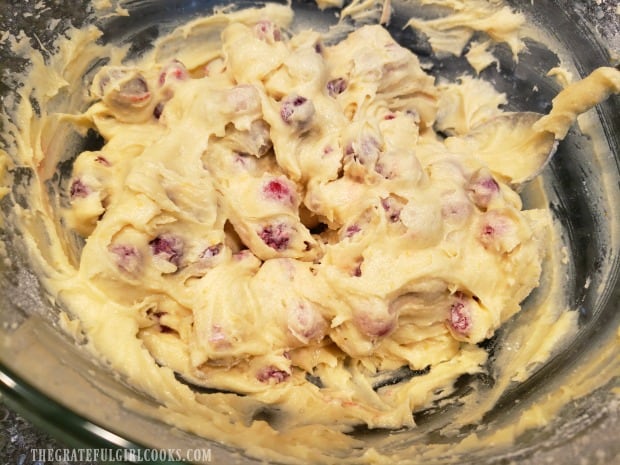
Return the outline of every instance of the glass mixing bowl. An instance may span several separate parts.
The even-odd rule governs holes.
[[[549,207],[561,227],[566,247],[568,304],[579,313],[580,330],[574,338],[524,382],[509,390],[483,421],[490,430],[502,424],[504,418],[535,402],[552,402],[550,393],[569,383],[571,373],[589,369],[605,347],[615,347],[610,367],[616,375],[610,383],[566,404],[545,426],[526,431],[514,442],[467,456],[448,457],[431,463],[522,464],[556,463],[603,464],[617,463],[620,451],[618,409],[618,346],[620,307],[620,97],[614,96],[593,110],[605,143],[595,148],[591,139],[573,127],[539,182],[523,191],[526,204]],[[209,441],[140,414],[130,406],[153,405],[153,400],[126,385],[58,328],[56,305],[48,299],[33,270],[19,232],[10,222],[0,221],[0,236],[9,259],[0,262],[0,389],[5,402],[70,446],[100,448],[209,449],[211,459],[220,463],[259,463],[237,451]],[[557,53],[564,53],[578,75],[584,76],[600,65],[617,65],[620,44],[618,18],[614,2],[551,0],[528,2],[512,1],[512,6],[525,12],[529,20],[546,32],[559,49],[552,51],[537,41],[528,41],[528,50],[516,64],[507,48],[497,47],[500,68],[490,67],[481,74],[510,96],[509,109],[546,112],[559,86],[546,72],[561,62]],[[0,31],[26,31],[35,47],[48,51],[69,22],[77,27],[94,20],[104,33],[102,40],[130,44],[136,54],[150,46],[154,38],[184,20],[208,13],[217,2],[182,0],[135,0],[121,3],[131,15],[93,19],[89,2],[28,2],[4,0],[0,3]],[[429,61],[435,61],[434,74],[454,78],[463,70],[464,61],[456,58],[436,61],[425,38],[403,26],[417,2],[393,0],[394,15],[389,28],[398,41]],[[435,427],[442,413],[417,412],[418,430],[391,433],[362,431],[356,433],[377,447],[389,435],[391,448],[404,447],[408,441],[443,442],[450,440],[437,436]],[[337,21],[332,10],[321,11],[312,2],[292,1],[297,14],[296,25],[323,28]],[[13,54],[6,40],[0,40],[0,60],[5,72],[20,71],[28,63]],[[7,174],[15,186],[29,181],[28,169],[17,167]],[[13,202],[24,202],[17,193],[0,201],[3,218],[9,218]],[[3,78],[0,93],[5,98],[13,92],[11,81]],[[59,167],[60,177],[68,175],[70,164]],[[6,147],[5,128],[0,126],[0,141]],[[463,380],[464,388],[480,379]],[[254,4],[244,0],[235,3],[240,6]],[[84,148],[93,141],[83,140]]]

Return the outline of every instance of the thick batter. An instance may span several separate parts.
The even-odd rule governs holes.
[[[200,418],[221,431],[208,433],[220,441],[232,429],[247,427],[255,436],[250,451],[274,435],[296,437],[313,430],[302,450],[311,449],[328,437],[335,450],[345,451],[352,443],[339,434],[357,425],[394,429],[414,426],[412,413],[450,395],[459,376],[484,372],[488,354],[480,344],[521,309],[521,303],[539,284],[551,226],[546,210],[524,210],[518,194],[511,189],[511,157],[522,135],[513,133],[490,149],[468,138],[469,133],[500,114],[505,97],[479,78],[465,77],[456,83],[438,83],[423,71],[416,56],[396,43],[381,25],[362,26],[336,45],[327,45],[318,31],[286,32],[293,15],[288,7],[269,5],[263,9],[215,15],[183,27],[188,45],[173,59],[160,60],[175,42],[166,42],[133,64],[115,62],[98,70],[89,89],[93,104],[82,114],[59,116],[81,130],[94,129],[105,141],[100,150],[80,153],[66,186],[63,222],[84,240],[77,264],[66,258],[52,279],[56,295],[77,317],[93,348],[130,381],[166,405],[166,420],[201,433]],[[604,67],[554,100],[554,111],[532,130],[562,138],[577,115],[620,88],[620,72]],[[557,324],[553,343],[574,328],[574,315],[565,314]],[[193,43],[192,30],[219,30],[212,43]],[[281,449],[283,455],[300,455],[290,443]],[[268,410],[271,424],[251,420]]]
[[[93,126],[107,141],[101,150],[79,155],[69,187],[71,227],[87,238],[80,260],[79,277],[104,294],[136,321],[137,336],[159,364],[171,368],[190,384],[250,395],[289,414],[306,405],[317,405],[314,421],[393,428],[413,425],[411,411],[424,406],[461,374],[480,371],[487,352],[476,346],[519,310],[519,304],[539,282],[547,216],[544,211],[522,211],[520,199],[473,154],[449,151],[432,128],[450,93],[468,86],[463,105],[473,105],[488,118],[498,114],[502,97],[480,80],[438,88],[422,70],[416,56],[398,45],[380,25],[361,27],[335,46],[324,46],[318,33],[304,32],[289,38],[263,11],[243,22],[231,18],[213,55],[194,50],[190,68],[180,61],[102,68],[95,77],[90,92],[98,100],[79,121]],[[406,381],[392,386],[390,371],[405,369]],[[459,129],[474,123],[460,116]]]

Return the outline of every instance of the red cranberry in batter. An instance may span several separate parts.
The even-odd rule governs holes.
[[[262,187],[262,192],[265,198],[276,201],[290,204],[294,204],[295,191],[287,179],[280,177],[268,180]]]
[[[160,86],[164,86],[167,83],[178,81],[183,81],[189,79],[189,74],[184,64],[177,60],[175,60],[163,68],[159,75],[158,82]]]
[[[468,335],[471,329],[472,322],[471,321],[471,310],[463,296],[459,294],[456,301],[451,305],[448,323],[453,330],[458,333],[464,335]]]
[[[96,162],[102,165],[107,167],[111,166],[110,162],[104,157],[102,156],[97,156],[95,159]]]
[[[184,245],[182,240],[176,236],[168,234],[164,234],[157,237],[150,241],[149,244],[152,254],[167,261],[177,266],[179,266],[182,257]]]
[[[294,127],[300,130],[306,130],[312,121],[315,113],[315,108],[311,101],[300,95],[294,94],[288,96],[281,102],[280,111],[281,118],[286,124]]]
[[[336,78],[327,82],[327,85],[326,85],[328,93],[331,97],[335,97],[338,95],[343,93],[347,88],[348,82],[343,78]]]
[[[82,180],[78,178],[73,181],[70,187],[70,195],[72,199],[79,198],[84,198],[91,194],[91,190]]]
[[[467,186],[467,190],[471,198],[476,205],[481,208],[487,208],[490,202],[499,195],[500,188],[497,182],[490,173],[479,171],[473,175]]]
[[[279,26],[268,20],[261,20],[254,26],[254,30],[257,37],[262,40],[269,43],[277,42],[282,40],[282,35]]]
[[[116,264],[121,270],[131,274],[136,273],[140,267],[142,259],[140,252],[135,246],[127,244],[113,244],[108,247],[108,250],[112,255]]]
[[[264,367],[256,374],[257,380],[264,383],[268,383],[271,379],[277,384],[282,382],[289,378],[290,374],[271,365]]]
[[[267,225],[259,232],[259,236],[264,243],[271,248],[277,251],[282,251],[287,249],[290,241],[292,232],[286,224],[282,223],[276,223],[278,224]]]
[[[219,243],[208,247],[200,254],[199,258],[204,259],[209,259],[214,257],[220,254],[220,253],[223,248],[223,243]]]

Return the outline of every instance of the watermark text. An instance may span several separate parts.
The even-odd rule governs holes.
[[[65,462],[99,462],[103,463],[108,462],[127,462],[132,463],[167,462],[175,462],[182,461],[202,463],[207,463],[212,461],[212,452],[210,448],[198,449],[126,449],[104,448],[79,448],[75,449],[65,448],[56,448],[52,449],[39,448],[35,449],[31,449],[31,458],[34,463]]]

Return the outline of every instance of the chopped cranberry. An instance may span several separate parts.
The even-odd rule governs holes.
[[[314,46],[314,49],[317,54],[322,54],[324,51],[324,47],[322,43],[320,42],[316,42]]]
[[[261,368],[256,375],[257,380],[261,382],[266,383],[270,381],[270,380],[274,380],[276,384],[284,381],[289,378],[290,374],[287,372],[271,365]]]
[[[492,248],[498,251],[507,252],[511,250],[520,242],[516,234],[516,229],[512,220],[502,213],[494,210],[490,210],[483,214],[479,235],[479,240],[486,249]]]
[[[102,165],[107,167],[111,166],[110,162],[104,157],[102,156],[97,156],[95,159],[95,161]]]
[[[281,251],[286,249],[290,241],[290,227],[283,223],[272,225],[268,225],[260,231],[259,236],[267,246],[277,251]]]
[[[384,116],[384,120],[392,120],[396,118],[396,115],[393,113],[389,113]]]
[[[281,30],[277,25],[270,21],[266,20],[260,20],[255,26],[255,32],[258,38],[265,41],[269,43],[280,41],[282,40]]]
[[[153,254],[179,267],[179,265],[183,252],[184,245],[181,239],[176,236],[165,234],[157,237],[149,242],[150,247]]]
[[[477,206],[481,208],[486,208],[493,198],[497,196],[500,190],[499,185],[496,180],[492,177],[490,173],[485,173],[479,171],[471,178],[468,184],[467,189],[472,199]]]
[[[359,163],[365,166],[370,166],[377,162],[380,151],[380,142],[374,137],[370,135],[367,135],[362,137],[358,144],[352,142],[346,145],[345,150],[345,156],[351,157]]]
[[[286,124],[294,126],[298,129],[304,130],[309,125],[313,118],[315,111],[314,104],[305,97],[299,95],[293,94],[284,99],[281,104],[280,113],[281,118]]]
[[[283,202],[285,201],[292,204],[294,201],[294,193],[291,188],[287,181],[286,181],[281,178],[274,178],[265,183],[262,190],[265,197],[269,199],[278,201]]]
[[[484,224],[481,230],[481,241],[484,243],[490,242],[495,234],[495,227],[490,224]]]
[[[71,198],[85,198],[91,193],[91,189],[78,178],[73,181],[70,187],[70,194]]]
[[[461,334],[466,335],[470,332],[471,326],[471,318],[470,311],[463,300],[461,298],[452,304],[450,309],[449,324],[456,332]]]
[[[199,257],[202,259],[207,259],[212,258],[220,254],[220,253],[223,248],[223,243],[219,243],[208,247],[201,253]]]
[[[161,119],[160,118],[163,112],[164,107],[164,103],[163,102],[159,102],[154,108],[153,112],[153,116],[157,119]]]
[[[347,237],[348,238],[353,236],[357,233],[361,231],[361,227],[357,224],[353,224],[353,225],[348,226],[345,231],[345,237]]]
[[[113,244],[108,247],[109,252],[114,255],[115,262],[120,269],[128,273],[134,273],[138,271],[141,261],[141,255],[139,251],[135,246],[122,244]]]
[[[328,81],[326,86],[329,94],[332,98],[342,93],[346,90],[348,83],[344,78],[335,78],[335,79]]]
[[[473,207],[468,197],[461,191],[455,191],[442,195],[442,202],[441,209],[442,217],[447,221],[458,223],[464,222],[469,218],[473,211]]]
[[[362,262],[361,262],[357,264],[352,271],[351,275],[355,277],[361,277],[362,275],[362,270],[361,265],[362,267]]]
[[[175,60],[163,68],[159,75],[158,82],[160,86],[164,86],[166,83],[176,81],[181,81],[185,80],[189,78],[189,74],[184,64],[177,60]]]
[[[460,221],[466,219],[469,215],[471,211],[471,207],[468,203],[460,202],[450,202],[442,205],[441,213],[443,217],[449,220]]]
[[[390,222],[394,223],[400,221],[400,216],[402,209],[402,205],[397,201],[391,197],[381,199],[381,204],[386,213],[388,218]]]
[[[309,304],[300,301],[299,303],[288,308],[288,312],[287,325],[290,332],[301,342],[306,343],[310,340],[319,338],[323,336],[325,325],[322,315]]]
[[[379,338],[389,335],[396,327],[397,319],[396,315],[383,315],[375,317],[369,314],[364,313],[356,316],[355,322],[359,329],[365,334],[373,338]]]

